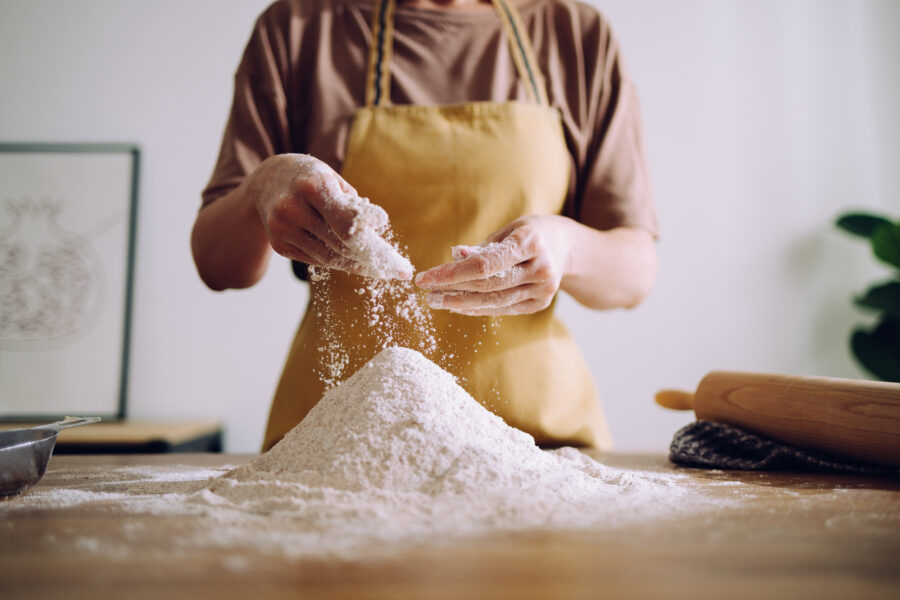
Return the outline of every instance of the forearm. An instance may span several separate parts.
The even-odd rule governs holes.
[[[265,273],[272,251],[255,204],[249,196],[247,178],[238,188],[201,209],[197,216],[192,233],[191,242],[193,257],[200,277],[209,288],[216,290],[223,290],[229,288],[247,288],[258,282]]]
[[[478,246],[458,246],[454,248],[454,260],[420,273],[415,282],[428,292],[426,300],[430,307],[472,316],[498,316],[528,314],[547,308],[559,290],[563,289],[585,306],[596,309],[610,309],[636,306],[645,298],[653,284],[657,268],[654,237],[648,232],[638,228],[621,227],[607,231],[600,231],[559,215],[529,215],[515,220],[494,233]]]
[[[650,233],[640,228],[621,227],[605,231],[601,231],[560,216],[563,236],[567,240],[569,250],[560,287],[583,305],[596,309],[632,308],[644,300],[649,293],[655,280],[657,271],[657,259],[654,239]]]

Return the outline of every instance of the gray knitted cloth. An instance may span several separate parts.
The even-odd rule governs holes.
[[[868,475],[900,475],[897,469],[840,458],[775,442],[733,426],[709,421],[696,421],[679,430],[675,435],[671,444],[669,458],[673,463],[691,467],[745,470],[789,470]]]

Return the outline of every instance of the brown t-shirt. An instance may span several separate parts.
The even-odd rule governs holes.
[[[217,163],[203,197],[204,206],[232,190],[269,155],[290,152],[311,154],[341,171],[353,114],[364,102],[365,75],[372,8],[371,0],[278,0],[259,17],[235,76],[234,98]],[[546,80],[549,101],[561,114],[573,175],[563,214],[600,230],[634,225],[658,233],[643,144],[642,124],[635,89],[624,70],[618,45],[605,19],[593,8],[570,0],[520,0],[515,2]],[[390,96],[393,104],[447,104],[478,101],[527,100],[524,84],[519,81],[503,30],[494,10],[429,10],[399,5],[396,9]]]

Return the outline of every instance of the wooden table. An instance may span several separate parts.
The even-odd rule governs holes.
[[[212,551],[185,557],[168,555],[165,533],[180,526],[174,517],[148,514],[126,518],[147,519],[157,534],[139,542],[112,538],[111,520],[87,506],[4,515],[0,501],[0,597],[5,599],[32,598],[242,598],[510,598],[900,598],[900,479],[801,474],[682,470],[690,475],[687,485],[713,497],[740,493],[743,500],[713,514],[700,513],[647,530],[616,532],[595,531],[521,534],[450,544],[403,549],[358,560],[308,560],[249,556],[241,569],[228,568]],[[78,486],[78,472],[125,465],[167,465],[218,466],[241,463],[250,457],[187,454],[122,456],[54,457],[40,486]],[[125,558],[94,552],[65,552],[53,543],[55,531],[129,546]],[[595,455],[601,462],[617,468],[673,469],[661,455]],[[721,485],[734,480],[744,485]]]

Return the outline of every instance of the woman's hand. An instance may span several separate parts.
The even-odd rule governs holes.
[[[441,265],[419,274],[415,282],[430,293],[425,298],[430,307],[472,316],[497,316],[526,314],[539,311],[549,306],[558,290],[564,290],[585,306],[596,309],[629,308],[637,305],[647,296],[655,279],[657,268],[655,241],[652,234],[641,228],[623,227],[602,231],[586,226],[566,217],[555,215],[521,217],[493,234],[479,246],[455,246],[452,251],[454,262]]]
[[[267,158],[248,179],[247,195],[255,205],[271,247],[279,254],[312,265],[364,275],[408,279],[412,276],[412,267],[380,236],[388,227],[388,217],[383,209],[360,197],[350,185],[325,163],[309,155],[283,154]]]
[[[371,277],[410,279],[413,273],[412,265],[383,237],[387,230],[388,218],[384,210],[360,197],[352,187],[323,162],[309,155],[283,154],[267,158],[235,189],[203,207],[198,213],[192,233],[192,251],[199,275],[211,289],[246,288],[256,284],[266,272],[273,250],[284,256],[316,266],[338,269]]]
[[[567,270],[571,248],[564,234],[567,218],[554,215],[521,217],[493,234],[479,246],[457,246],[453,248],[454,262],[441,265],[419,274],[415,282],[429,292],[425,299],[429,306],[471,316],[497,316],[527,314],[542,310],[550,305]]]

